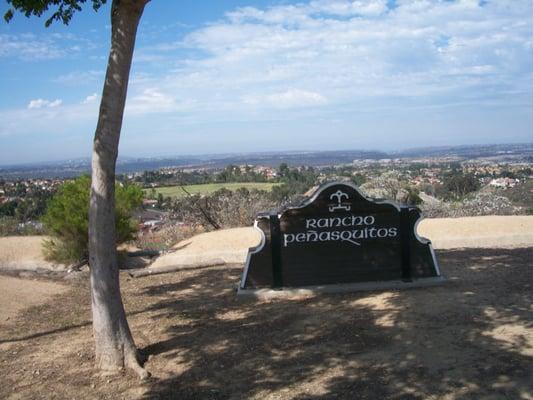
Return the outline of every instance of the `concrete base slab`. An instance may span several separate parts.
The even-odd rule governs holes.
[[[288,287],[277,289],[246,289],[238,288],[237,293],[239,296],[252,297],[260,299],[281,298],[303,297],[323,293],[345,293],[361,291],[391,290],[433,286],[441,284],[447,281],[443,276],[438,277],[424,278],[411,281],[405,281],[397,280],[389,281],[369,282],[342,284],[337,284],[314,286],[309,286],[296,288]]]

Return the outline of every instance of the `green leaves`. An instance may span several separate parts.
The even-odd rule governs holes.
[[[45,244],[46,254],[52,259],[61,262],[68,262],[86,258],[88,254],[88,217],[91,177],[83,176],[73,181],[68,182],[63,185],[49,203],[45,214],[42,220],[48,232],[54,238]],[[137,185],[116,185],[115,203],[117,242],[120,243],[132,239],[136,229],[136,223],[130,219],[131,212],[142,205],[142,191]]]
[[[45,26],[48,27],[55,21],[60,21],[67,26],[75,13],[82,10],[82,4],[86,3],[88,0],[6,0],[9,5],[11,6],[4,15],[4,20],[9,23],[17,11],[23,14],[27,17],[35,16],[40,17],[50,9],[52,13],[51,16],[46,19]],[[94,11],[98,11],[101,6],[105,4],[107,0],[89,0],[91,4]]]
[[[14,14],[12,9],[8,9],[8,10],[4,15],[4,19],[7,23],[8,22],[12,19]]]

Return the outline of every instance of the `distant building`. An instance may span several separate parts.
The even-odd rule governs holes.
[[[143,202],[143,206],[152,207],[156,206],[158,202],[156,201],[158,200],[150,199],[144,199]]]
[[[505,177],[506,178],[502,178],[492,179],[489,184],[490,186],[502,188],[511,188],[515,186],[519,183],[518,179],[509,178]]]
[[[266,177],[270,179],[272,178],[276,178],[278,175],[275,170],[270,167],[264,166],[257,166],[253,169],[255,173],[262,174]]]

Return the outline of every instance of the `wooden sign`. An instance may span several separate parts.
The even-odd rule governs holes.
[[[352,284],[354,291],[359,287],[372,288],[369,282],[388,282],[393,286],[412,285],[416,283],[442,281],[436,259],[430,241],[419,237],[416,232],[416,225],[422,217],[417,207],[403,206],[387,201],[374,201],[367,198],[354,185],[343,183],[329,183],[320,187],[309,199],[299,206],[288,208],[279,213],[264,213],[257,216],[254,226],[261,232],[261,244],[249,250],[239,289],[242,293],[253,289],[315,286]],[[381,284],[375,287],[385,287]]]

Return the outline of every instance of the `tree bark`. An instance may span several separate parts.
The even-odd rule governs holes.
[[[138,24],[145,6],[148,0],[113,0],[111,8],[111,46],[97,125],[94,139],[92,161],[92,177],[89,216],[89,259],[91,282],[92,312],[97,366],[104,371],[114,371],[130,367],[142,378],[148,377],[148,373],[141,367],[137,350],[127,321],[120,290],[116,248],[115,207],[115,169],[129,76]]]

